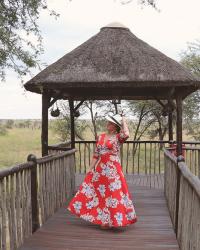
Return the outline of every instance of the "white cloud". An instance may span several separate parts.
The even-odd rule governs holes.
[[[199,38],[200,28],[200,20],[199,18],[200,0],[175,0],[157,0],[158,6],[162,12],[158,12],[150,7],[142,7],[137,4],[137,0],[133,0],[131,4],[125,5],[121,5],[119,0],[74,0],[70,1],[66,0],[51,0],[49,5],[50,9],[54,9],[62,15],[57,20],[49,16],[47,12],[43,11],[40,20],[40,26],[44,40],[45,54],[40,58],[48,64],[52,63],[94,35],[99,32],[100,28],[111,22],[116,21],[120,22],[127,26],[135,35],[161,51],[175,60],[179,60],[179,53],[186,48],[187,43]],[[26,93],[26,96],[23,95],[23,91],[20,86],[20,82],[17,77],[12,75],[8,77],[6,83],[0,85],[0,118],[41,118],[41,96],[33,93]],[[39,71],[33,71],[35,75]]]

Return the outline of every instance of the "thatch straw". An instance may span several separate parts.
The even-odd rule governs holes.
[[[128,28],[117,25],[113,25],[113,27],[105,27],[101,28],[100,32],[95,35],[75,49],[58,60],[43,70],[24,85],[26,89],[35,92],[40,93],[40,86],[51,89],[62,89],[66,92],[69,88],[78,87],[86,88],[95,87],[125,87],[138,88],[149,87],[190,86],[200,87],[200,80],[195,77],[185,68],[177,62],[167,56],[132,34]]]

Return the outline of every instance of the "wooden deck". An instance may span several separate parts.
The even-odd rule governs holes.
[[[164,189],[164,174],[162,173],[160,174],[125,174],[125,177],[129,185],[144,186],[146,187],[160,189]],[[76,178],[75,182],[77,187],[81,184],[84,179],[85,175],[86,174],[76,174]]]
[[[39,229],[29,238],[25,242],[23,246],[18,249],[25,250],[64,250],[75,249],[88,250],[113,249],[120,250],[124,249],[139,250],[178,250],[179,248],[166,204],[163,188],[150,188],[147,184],[144,179],[137,183],[138,179],[134,180],[128,177],[127,181],[131,194],[132,194],[138,220],[136,223],[124,228],[118,228],[106,230],[100,229],[98,225],[93,224],[82,219],[77,216],[70,213],[66,208],[66,206],[60,209]],[[155,180],[159,179],[157,176]]]

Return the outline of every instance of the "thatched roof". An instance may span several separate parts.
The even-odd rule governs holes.
[[[111,96],[121,96],[121,99],[131,99],[131,96],[135,96],[137,100],[149,98],[155,95],[159,98],[165,98],[165,95],[176,95],[176,91],[185,91],[183,95],[187,95],[197,89],[200,85],[200,79],[195,78],[189,71],[177,62],[151,46],[137,37],[127,28],[119,24],[112,24],[102,28],[98,33],[82,44],[43,70],[24,85],[26,89],[40,94],[42,88],[48,89],[52,91],[52,95],[61,91],[63,99],[72,96],[76,99],[89,98],[108,98],[104,95]]]

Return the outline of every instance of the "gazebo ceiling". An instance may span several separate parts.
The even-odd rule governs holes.
[[[185,68],[177,62],[151,46],[137,37],[127,28],[117,23],[115,23],[102,28],[98,33],[82,44],[43,70],[24,85],[25,89],[33,92],[40,93],[45,89],[50,91],[52,96],[58,96],[64,99],[73,98],[74,100],[93,99],[110,99],[114,98],[127,99],[154,99],[155,97],[161,99],[175,98],[178,93],[182,93],[183,98],[200,87],[200,80],[194,76]]]

